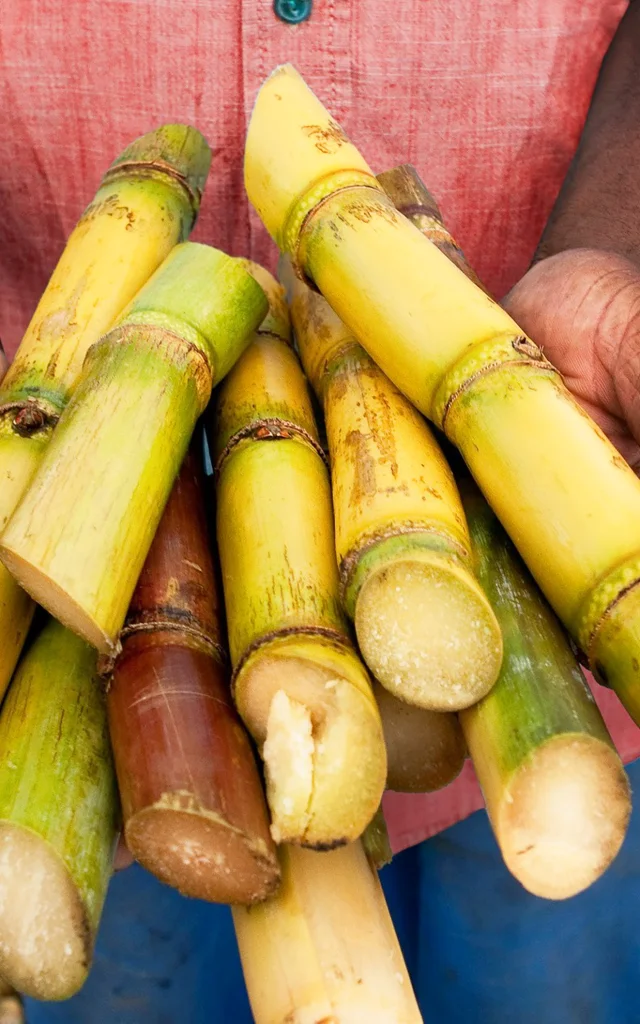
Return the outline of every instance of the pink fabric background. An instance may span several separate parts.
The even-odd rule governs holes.
[[[406,160],[415,164],[440,202],[446,218],[480,275],[499,296],[525,271],[577,143],[602,56],[627,5],[625,0],[332,0],[315,0],[313,18],[297,27],[278,22],[268,0],[13,0],[3,5],[0,26],[0,338],[12,354],[69,234],[109,162],[132,138],[165,121],[192,122],[208,137],[215,156],[195,238],[273,265],[276,252],[242,192],[242,148],[248,115],[261,80],[280,62],[294,62],[378,172]],[[440,794],[415,797],[388,795],[386,807],[395,850],[414,844],[483,805],[469,764],[458,781]],[[611,694],[595,688],[625,761],[640,754],[640,734]]]

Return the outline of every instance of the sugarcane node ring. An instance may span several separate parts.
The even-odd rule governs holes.
[[[546,372],[551,376],[562,380],[560,373],[544,356],[538,346],[521,334],[505,334],[477,344],[463,354],[443,376],[435,391],[432,412],[432,417],[437,426],[447,435],[446,422],[454,405],[461,395],[470,390],[481,379],[499,370],[529,366]]]
[[[11,419],[11,427],[14,433],[23,438],[29,438],[50,427],[55,426],[59,417],[58,411],[52,411],[50,406],[34,398],[29,398],[24,401],[9,402],[0,406],[0,418],[7,417]]]
[[[211,153],[205,139],[195,128],[182,124],[167,124],[138,138],[123,151],[107,170],[103,182],[111,182],[124,175],[130,178],[153,177],[168,178],[186,193],[194,222],[198,212],[211,161]]]
[[[117,164],[108,170],[102,180],[102,184],[108,184],[121,177],[131,174],[143,176],[148,173],[149,177],[159,173],[169,178],[183,188],[187,195],[194,215],[199,211],[202,195],[201,190],[191,185],[187,175],[180,173],[173,165],[156,159],[155,161],[128,161]]]
[[[235,691],[237,681],[248,661],[256,652],[275,641],[292,637],[321,637],[340,649],[351,652],[353,648],[349,640],[338,631],[327,627],[295,626],[291,627],[283,627],[262,635],[249,645],[232,673],[231,682],[232,692]]]
[[[289,347],[294,348],[290,340],[286,338],[284,338],[278,333],[274,330],[259,329],[254,333],[258,337],[270,338],[279,341],[284,341]]]
[[[127,623],[120,633],[120,641],[137,634],[177,633],[191,645],[208,653],[222,664],[226,663],[228,659],[225,650],[221,644],[207,635],[204,631],[180,621],[153,618],[147,621],[142,621]]]
[[[293,440],[297,439],[302,441],[314,450],[322,459],[324,463],[328,465],[327,457],[319,442],[314,439],[308,431],[298,424],[293,422],[274,418],[265,417],[246,425],[232,435],[223,448],[216,462],[214,472],[218,476],[222,470],[225,462],[235,447],[243,441],[250,439],[262,441]],[[279,341],[283,340],[276,335],[264,333],[260,336],[274,338]]]
[[[320,180],[293,205],[283,228],[281,249],[289,255],[296,275],[314,290],[318,290],[304,270],[304,265],[299,256],[301,241],[309,220],[323,205],[325,200],[330,198],[337,193],[342,194],[356,189],[367,188],[386,201],[386,197],[373,175],[355,171],[344,171]]]
[[[398,539],[394,546],[398,548],[402,546],[402,538],[408,538],[431,551],[440,551],[452,557],[457,557],[462,565],[470,557],[470,550],[464,546],[450,534],[427,524],[405,520],[400,524],[391,524],[360,536],[356,544],[340,559],[339,566],[341,585],[341,597],[348,614],[353,618],[359,593],[370,568],[368,555],[374,554],[379,545],[385,542]]]
[[[200,413],[205,409],[210,397],[213,383],[214,369],[207,353],[207,341],[193,325],[189,325],[191,337],[185,336],[185,331],[179,333],[165,323],[153,324],[153,313],[145,311],[141,318],[130,316],[125,323],[115,328],[94,343],[88,351],[85,360],[85,368],[90,367],[95,358],[100,358],[101,348],[108,350],[117,345],[127,345],[132,338],[151,348],[166,346],[178,353],[187,373],[192,377],[197,393]]]

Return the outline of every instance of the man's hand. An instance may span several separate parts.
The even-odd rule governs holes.
[[[592,249],[572,249],[557,254],[534,265],[506,297],[504,304],[512,316],[543,350],[546,356],[562,374],[569,389],[633,468],[640,472],[640,270],[624,256]]]

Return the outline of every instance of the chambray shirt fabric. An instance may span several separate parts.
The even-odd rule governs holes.
[[[482,278],[499,297],[524,273],[576,147],[602,57],[627,5],[626,0],[344,0],[315,0],[310,19],[294,26],[277,19],[271,0],[12,0],[1,5],[0,40],[0,337],[12,355],[68,236],[111,160],[131,139],[165,121],[187,121],[202,130],[213,148],[212,168],[194,238],[274,266],[276,251],[243,192],[242,152],[247,123],[259,85],[275,66],[288,60],[298,68],[378,172],[402,162],[413,162],[436,196],[449,223]],[[396,852],[424,840],[483,805],[470,764],[458,781],[440,793],[423,796],[387,796],[385,807]],[[625,761],[640,754],[640,734],[613,696],[597,687],[597,697]]]

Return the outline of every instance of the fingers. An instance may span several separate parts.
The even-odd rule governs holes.
[[[616,254],[594,250],[581,249],[566,251],[536,264],[505,298],[505,306],[523,328],[543,349],[546,355],[562,373],[569,389],[605,431],[631,464],[640,462],[640,277],[640,273],[631,262]]]

